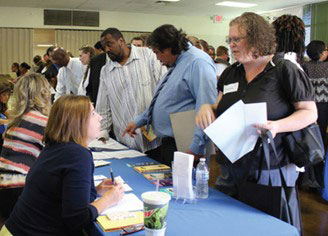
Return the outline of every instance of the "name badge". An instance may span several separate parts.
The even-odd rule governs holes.
[[[228,84],[229,85],[224,85],[223,91],[223,95],[227,94],[228,93],[236,92],[238,89],[239,84],[237,81],[236,83]]]

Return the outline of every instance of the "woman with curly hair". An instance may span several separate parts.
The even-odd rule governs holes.
[[[246,154],[240,159],[232,164],[223,153],[219,152],[218,160],[221,165],[221,173],[216,183],[218,190],[241,200],[239,190],[244,180],[253,179],[258,184],[267,186],[269,185],[282,188],[282,181],[279,166],[283,175],[287,186],[294,187],[298,174],[294,165],[290,163],[284,148],[283,139],[287,132],[295,131],[303,128],[314,122],[317,117],[313,89],[306,75],[299,70],[296,65],[286,60],[274,57],[276,45],[273,27],[262,17],[254,13],[245,13],[230,22],[230,26],[228,42],[232,53],[237,61],[223,72],[218,83],[218,102],[212,105],[206,104],[202,106],[196,117],[196,124],[204,129],[214,121],[215,117],[219,117],[231,106],[240,100],[246,103],[254,103],[265,102],[267,106],[267,123],[255,125],[259,133],[270,131],[274,139],[278,155],[276,159],[270,149],[270,172],[264,162],[259,139],[253,151]],[[296,213],[297,222],[291,222],[301,232],[300,214]],[[298,200],[296,196],[295,203],[293,210],[298,210]],[[289,218],[283,218],[287,215],[283,214],[279,217],[289,223]],[[257,202],[252,206],[260,209],[261,202]],[[271,205],[276,201],[283,201],[283,199],[271,199]],[[261,174],[257,171],[263,162]],[[270,199],[260,199],[264,201],[270,201]],[[239,147],[230,147],[236,149]]]
[[[4,141],[0,158],[0,199],[0,213],[3,218],[8,218],[16,202],[24,187],[26,175],[38,156],[43,147],[42,140],[45,126],[47,122],[51,104],[50,101],[50,85],[46,79],[41,75],[37,73],[31,73],[22,77],[15,86],[13,95],[14,99],[14,103],[10,113],[10,121],[4,135]]]

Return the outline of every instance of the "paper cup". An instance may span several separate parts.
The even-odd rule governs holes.
[[[168,204],[171,198],[169,194],[163,192],[151,191],[150,192],[146,192],[141,195],[144,205],[144,224],[146,228],[155,230],[164,229],[163,234],[160,235],[164,235],[166,226],[166,219],[168,208]]]
[[[145,228],[146,236],[165,236],[166,224],[165,224],[164,228],[160,229],[150,229],[146,227]]]

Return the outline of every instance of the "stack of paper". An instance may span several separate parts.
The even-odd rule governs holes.
[[[146,154],[139,152],[135,150],[125,150],[121,151],[115,151],[107,152],[109,151],[97,152],[92,152],[93,156],[93,158],[97,160],[100,159],[109,159],[114,158],[118,159],[129,158],[133,158],[142,156],[146,156]]]
[[[89,145],[89,147],[94,148],[100,148],[118,150],[124,150],[128,149],[127,147],[121,144],[113,139],[110,138],[108,141],[107,139],[105,144],[101,141],[100,140],[96,140],[92,141]]]
[[[143,211],[143,203],[135,194],[131,193],[127,194],[125,194],[122,200],[116,205],[109,208],[103,212],[102,211],[102,215],[104,215],[115,212],[138,211]]]
[[[140,211],[138,212],[118,212],[110,213],[105,216],[100,216],[96,219],[101,227],[105,232],[109,232],[136,225],[143,225],[144,217],[144,213]]]

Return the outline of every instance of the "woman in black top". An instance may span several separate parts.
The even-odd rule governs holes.
[[[94,110],[89,98],[82,96],[66,95],[58,99],[51,109],[48,122],[45,130],[44,139],[46,146],[42,151],[39,157],[28,173],[24,190],[13,211],[0,233],[8,232],[15,236],[60,235],[83,235],[93,227],[92,222],[107,208],[117,203],[123,197],[124,191],[123,186],[119,184],[114,186],[108,178],[95,188],[93,176],[94,168],[92,153],[87,148],[88,144],[100,134],[100,122],[101,118]],[[96,200],[98,194],[102,196]]]
[[[306,62],[302,65],[305,71],[308,75],[313,86],[315,91],[315,100],[317,105],[318,111],[318,122],[323,140],[325,140],[327,130],[328,120],[328,62],[326,62],[328,55],[328,51],[324,41],[314,40],[309,43],[306,50],[307,54],[312,61]]]
[[[313,89],[306,75],[299,70],[296,65],[289,61],[274,56],[275,50],[274,28],[260,16],[254,13],[246,13],[230,21],[230,26],[228,43],[237,62],[223,72],[218,83],[218,103],[213,105],[207,104],[202,106],[196,117],[196,122],[199,127],[205,128],[237,101],[241,100],[245,103],[251,103],[266,102],[268,120],[266,124],[256,124],[257,130],[269,130],[273,135],[278,154],[278,160],[272,158],[270,162],[271,170],[270,175],[272,186],[282,186],[278,169],[280,165],[288,186],[294,186],[297,178],[297,173],[294,165],[290,165],[281,138],[288,132],[301,129],[314,122],[317,117],[315,104],[313,100]],[[233,164],[220,151],[219,160],[221,167],[221,173],[216,184],[219,190],[238,199],[237,190],[241,180],[249,176],[257,176],[255,171],[259,168],[260,154],[260,149],[257,144],[255,149]],[[258,184],[269,185],[269,171],[263,170]],[[297,221],[296,226],[301,226]]]

